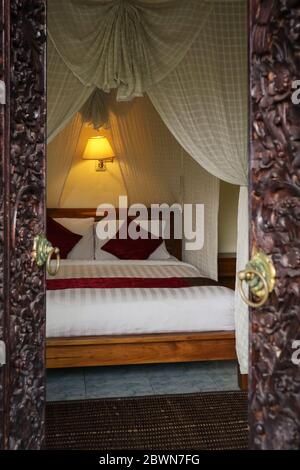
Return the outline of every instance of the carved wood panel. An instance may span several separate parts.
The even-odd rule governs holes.
[[[10,42],[7,86],[8,92],[8,103],[6,109],[6,117],[10,121],[4,138],[8,148],[4,155],[7,171],[5,178],[5,196],[8,202],[9,234],[4,240],[5,249],[8,254],[6,262],[7,270],[5,274],[4,295],[8,300],[4,309],[7,328],[6,340],[9,347],[9,354],[5,380],[6,407],[5,412],[5,447],[11,449],[37,449],[42,446],[44,437],[44,416],[45,394],[44,374],[45,338],[45,286],[44,271],[36,266],[31,257],[34,236],[43,230],[45,200],[45,133],[46,121],[45,90],[46,0],[5,0],[7,13],[10,23],[8,33]]]
[[[251,446],[256,449],[300,449],[300,365],[292,363],[293,342],[300,339],[300,105],[292,103],[293,81],[300,78],[300,0],[250,0],[250,86],[251,92],[250,147],[252,236],[251,245],[272,256],[277,272],[276,286],[268,303],[262,308],[251,311],[250,354],[251,368],[249,397],[250,409]]]
[[[4,209],[4,109],[4,105],[0,103],[0,153],[1,157],[0,162],[0,340],[4,340],[4,297],[3,295],[4,291],[3,287],[4,275]],[[4,448],[4,411],[3,413],[4,405],[4,371],[3,367],[0,367],[0,450]],[[0,6],[1,10],[0,15],[0,80],[4,82],[4,0],[1,0]]]

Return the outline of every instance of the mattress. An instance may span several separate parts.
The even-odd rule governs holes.
[[[234,292],[228,288],[214,285],[171,287],[135,287],[118,287],[119,283],[115,288],[92,288],[88,287],[80,288],[53,288],[47,291],[47,322],[46,327],[47,337],[61,337],[163,333],[187,332],[222,331],[234,330]],[[56,277],[59,281],[66,280],[108,278],[123,280],[130,278],[142,278],[150,280],[185,278],[196,278],[203,277],[199,271],[192,265],[175,260],[157,261],[88,261],[62,260],[59,273]]]

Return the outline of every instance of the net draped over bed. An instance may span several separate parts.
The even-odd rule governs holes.
[[[155,109],[149,98],[138,98],[131,102],[121,103],[115,106],[113,102],[109,109],[109,119],[113,141],[123,178],[126,185],[130,204],[143,203],[148,207],[152,204],[166,203],[170,205],[175,202],[183,203],[204,204],[204,232],[205,242],[202,250],[183,251],[183,260],[196,265],[204,275],[213,279],[217,279],[217,260],[218,220],[217,216],[219,200],[219,179],[209,173],[192,159],[170,132]]]
[[[115,88],[117,101],[127,101],[147,93],[163,121],[178,143],[178,147],[171,142],[174,149],[173,160],[165,153],[157,152],[157,160],[151,166],[153,186],[144,190],[166,199],[174,196],[178,202],[194,202],[202,197],[209,209],[205,228],[210,237],[205,242],[206,256],[199,255],[198,262],[210,276],[215,274],[217,255],[217,219],[218,205],[215,201],[220,179],[240,186],[238,226],[237,269],[244,267],[248,257],[247,170],[247,38],[246,16],[247,2],[243,0],[188,0],[75,0],[52,0],[48,6],[48,136],[49,142],[72,120],[78,119],[77,112],[81,110],[85,121],[93,121],[95,127],[101,126],[109,118],[115,144],[127,158],[120,158],[120,165],[127,182],[130,198],[135,200],[135,173],[144,160],[144,174],[149,174],[149,164],[131,149],[136,142],[126,143],[124,137],[128,123],[134,119],[134,112],[121,117],[106,107],[105,93]],[[246,373],[248,366],[248,319],[247,310],[236,293],[236,314],[237,351],[242,374]],[[180,165],[179,175],[184,175],[185,184],[174,185],[174,175]],[[152,135],[154,144],[160,142],[161,131],[157,130]],[[204,182],[202,192],[195,174],[198,170]],[[74,126],[69,124],[65,137],[69,137],[74,130]],[[134,101],[135,111],[137,117],[140,110]],[[193,252],[187,252],[187,262],[190,255],[194,259]],[[68,163],[62,165],[67,172]],[[151,135],[147,141],[151,147]]]

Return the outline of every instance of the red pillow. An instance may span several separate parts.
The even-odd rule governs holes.
[[[50,217],[47,217],[47,238],[51,243],[54,247],[58,247],[60,250],[60,257],[63,259],[67,258],[68,254],[72,249],[79,241],[82,237],[82,236],[74,233],[67,229],[57,222]]]
[[[147,238],[130,239],[127,233],[127,239],[119,239],[119,232],[117,233],[115,238],[109,240],[101,249],[121,259],[126,260],[143,260],[148,259],[151,254],[161,245],[163,241],[162,238],[158,238],[152,239],[150,233],[145,231],[140,228],[139,233],[145,237],[147,234]]]

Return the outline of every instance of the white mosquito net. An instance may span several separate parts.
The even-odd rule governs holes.
[[[198,265],[204,274],[216,277],[217,261],[217,226],[219,179],[241,186],[238,220],[237,269],[245,265],[248,256],[247,169],[247,0],[188,0],[64,0],[52,0],[48,6],[48,138],[50,143],[58,135],[53,146],[49,145],[48,164],[49,169],[59,159],[66,160],[60,163],[61,177],[58,186],[61,192],[71,159],[71,152],[56,151],[63,139],[70,139],[74,146],[82,121],[92,122],[96,129],[105,123],[110,123],[114,144],[120,156],[119,161],[130,200],[148,203],[157,202],[201,202],[205,204],[205,249],[193,256],[193,263]],[[248,366],[248,311],[237,294],[235,308],[238,357],[242,373],[246,373]],[[160,117],[155,112],[148,98],[134,100],[122,109],[106,98],[111,89],[116,89],[116,101],[128,101],[147,94]],[[187,261],[193,255],[185,254]]]

